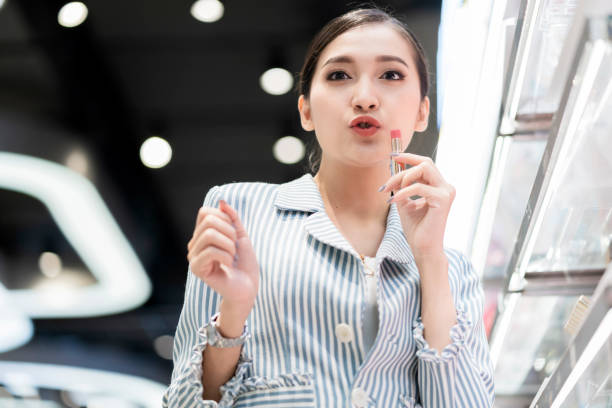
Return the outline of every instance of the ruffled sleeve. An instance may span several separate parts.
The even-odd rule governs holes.
[[[420,315],[413,325],[413,334],[417,346],[418,368],[418,382],[421,399],[424,408],[445,406],[460,407],[492,407],[494,400],[493,366],[490,359],[488,343],[483,323],[483,312],[484,294],[478,277],[468,259],[458,251],[448,250],[447,255],[449,262],[449,278],[455,302],[457,323],[451,328],[449,333],[451,341],[441,352],[430,347],[423,335],[424,326]]]
[[[465,311],[457,308],[457,323],[451,328],[450,333],[451,343],[444,348],[441,353],[437,350],[430,347],[423,335],[424,326],[421,317],[419,316],[413,328],[413,332],[417,346],[417,357],[423,360],[434,362],[447,361],[456,358],[464,344],[465,339],[471,330],[473,325],[466,315]]]
[[[203,399],[202,370],[202,364],[203,352],[207,345],[207,333],[206,329],[212,316],[217,312],[220,296],[189,270],[188,271],[184,302],[175,335],[173,354],[174,367],[170,385],[164,393],[162,404],[163,408],[222,407],[231,407],[243,381],[247,378],[252,366],[251,359],[246,355],[243,347],[234,376],[220,388],[222,397],[219,402]],[[207,194],[204,202],[204,206],[216,207],[219,199],[219,188],[215,186]]]

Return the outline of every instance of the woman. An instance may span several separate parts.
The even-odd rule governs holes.
[[[490,407],[493,402],[492,368],[482,321],[483,292],[471,265],[463,254],[442,247],[445,224],[455,193],[429,158],[407,153],[392,155],[394,161],[413,166],[390,177],[391,129],[401,129],[403,147],[408,145],[414,131],[426,130],[429,111],[427,67],[422,48],[402,23],[378,9],[358,9],[330,21],[313,40],[301,73],[298,105],[303,129],[315,132],[321,153],[314,177],[309,174],[285,184],[237,183],[211,188],[198,214],[194,234],[188,245],[189,270],[184,305],[176,333],[172,382],[164,397],[164,407],[218,406],[337,407],[341,406],[462,407]]]

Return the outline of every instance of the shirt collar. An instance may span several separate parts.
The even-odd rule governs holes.
[[[279,185],[278,192],[274,204],[279,210],[301,211],[309,213],[305,227],[307,231],[317,239],[321,241],[359,257],[359,255],[346,240],[326,214],[322,199],[318,188],[311,174],[306,174],[299,178],[284,184]],[[396,262],[409,264],[414,261],[412,252],[405,238],[398,211],[396,205],[392,203],[387,218],[386,230],[376,256],[377,260],[388,258]]]
[[[279,209],[309,212],[311,213],[315,212],[324,211],[324,207],[320,193],[312,175],[308,173],[299,178],[284,184],[281,184],[278,188],[278,194],[275,200],[274,205]]]

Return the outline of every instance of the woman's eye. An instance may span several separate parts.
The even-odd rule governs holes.
[[[388,71],[384,73],[382,77],[383,79],[396,80],[400,80],[404,78],[404,75],[397,71]]]
[[[329,80],[337,80],[348,79],[350,78],[345,72],[341,71],[336,71],[331,73],[327,76],[328,81]]]

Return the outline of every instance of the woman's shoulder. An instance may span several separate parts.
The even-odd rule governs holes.
[[[231,205],[236,203],[254,200],[261,200],[278,188],[278,184],[275,184],[263,182],[233,182],[225,184],[216,185],[211,188],[206,194],[204,201],[204,206],[217,206],[219,201],[223,200],[227,202]]]
[[[299,178],[283,183],[270,183],[261,181],[247,182],[233,182],[225,184],[213,186],[207,193],[204,202],[204,206],[214,206],[218,205],[219,200],[223,199],[231,205],[243,205],[249,202],[255,202],[261,204],[275,201],[278,192],[293,186],[308,178],[311,175],[304,175]]]

